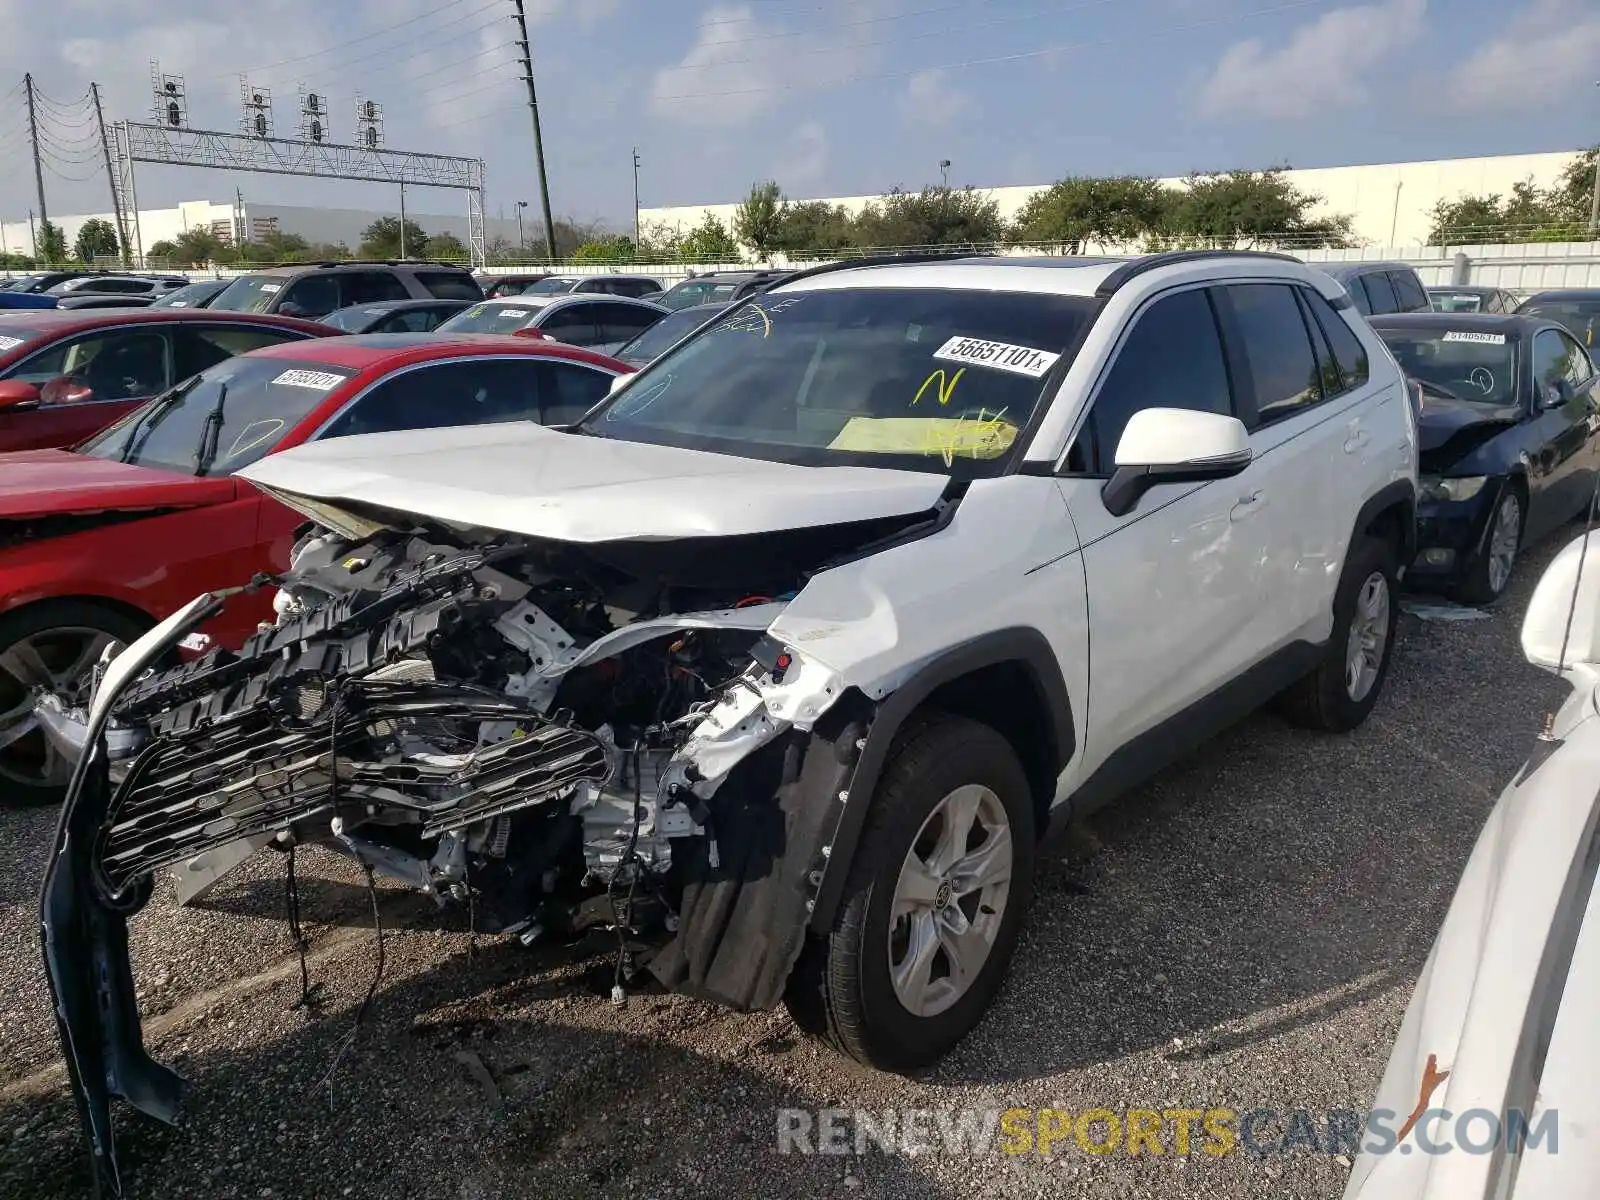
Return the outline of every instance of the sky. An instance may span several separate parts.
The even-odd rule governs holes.
[[[738,200],[756,180],[776,179],[791,197],[861,194],[938,183],[946,159],[950,184],[983,187],[1038,183],[1076,174],[1180,175],[1193,170],[1319,166],[1562,150],[1600,142],[1600,0],[798,0],[526,0],[554,214],[631,226],[634,147],[640,155],[640,201],[645,207]],[[242,77],[271,90],[278,131],[296,127],[300,87],[330,98],[333,140],[353,141],[357,93],[383,104],[387,146],[485,158],[489,214],[511,215],[517,199],[539,211],[531,125],[510,0],[0,0],[0,156],[0,218],[19,221],[35,203],[21,76],[30,71],[38,90],[48,208],[61,215],[110,209],[88,88],[99,83],[107,119],[149,120],[151,63],[186,80],[191,127],[236,130]],[[395,189],[379,185],[140,165],[140,207],[243,194],[259,202],[392,209]],[[459,212],[463,201],[448,192],[407,193],[412,212]]]

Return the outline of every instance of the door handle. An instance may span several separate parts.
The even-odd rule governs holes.
[[[1263,492],[1258,489],[1240,498],[1230,511],[1230,520],[1237,521],[1259,510],[1265,503]]]
[[[1343,451],[1348,454],[1354,453],[1368,443],[1370,437],[1364,428],[1358,428],[1343,442]]]

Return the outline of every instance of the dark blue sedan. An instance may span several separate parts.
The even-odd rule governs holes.
[[[340,309],[321,318],[321,322],[350,334],[381,333],[418,333],[429,332],[476,301],[430,298],[386,301],[355,305]]]
[[[1587,510],[1600,464],[1600,379],[1586,349],[1561,325],[1541,317],[1453,313],[1416,313],[1372,318],[1371,323],[1421,393],[1419,428],[1422,493],[1418,514],[1418,552],[1407,579],[1445,586],[1467,603],[1491,603],[1505,591],[1520,549]]]

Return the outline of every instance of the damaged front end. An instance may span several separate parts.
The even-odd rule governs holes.
[[[114,1094],[163,1121],[176,1118],[179,1081],[144,1053],[128,960],[126,920],[150,898],[154,873],[170,867],[209,882],[256,848],[322,844],[434,897],[439,904],[470,903],[477,929],[535,940],[601,928],[615,932],[628,971],[645,967],[665,985],[742,1009],[776,1005],[805,937],[806,922],[873,706],[826,665],[765,633],[812,571],[896,531],[872,522],[774,534],[739,550],[670,542],[594,547],[431,526],[305,537],[274,601],[278,616],[236,651],[219,649],[170,670],[147,669],[226,602],[226,595],[201,597],[112,662],[79,726],[83,743],[46,882],[42,913],[45,956],[64,1047],[102,1189],[120,1196],[108,1103]],[[53,714],[58,733],[74,714]]]

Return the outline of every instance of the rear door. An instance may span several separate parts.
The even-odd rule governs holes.
[[[1362,275],[1360,282],[1366,288],[1369,304],[1370,315],[1381,315],[1401,311],[1400,302],[1386,272],[1379,271]]]
[[[173,381],[172,348],[167,331],[159,326],[141,325],[93,332],[61,340],[25,358],[4,373],[4,380],[24,380],[40,388],[41,400],[35,408],[0,410],[0,451],[70,446],[84,439],[170,386]]]
[[[1409,312],[1416,311],[1428,311],[1431,307],[1425,290],[1416,274],[1410,271],[1394,271],[1387,274],[1400,306],[1399,311]]]
[[[601,353],[612,353],[660,320],[665,314],[644,307],[617,303],[601,303],[593,304],[598,330],[598,340],[590,347]]]
[[[411,292],[395,273],[381,270],[339,272],[336,276],[341,289],[341,306],[377,303],[411,298]],[[429,294],[419,286],[420,299]]]
[[[582,300],[560,305],[541,314],[532,324],[549,337],[575,346],[594,348],[604,339],[597,322],[598,311],[605,305],[603,301]]]

